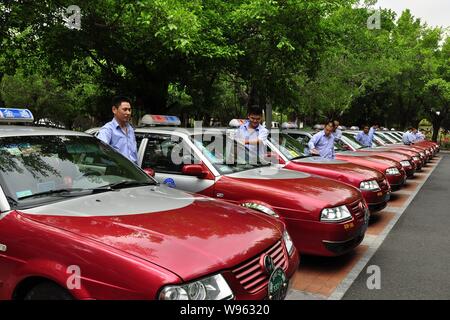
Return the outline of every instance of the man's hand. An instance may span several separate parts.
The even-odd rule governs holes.
[[[312,155],[320,155],[319,151],[318,150],[314,148],[315,149],[311,149],[310,152]]]

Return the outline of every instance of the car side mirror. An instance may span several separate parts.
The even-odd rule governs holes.
[[[151,177],[155,177],[155,171],[153,169],[149,168],[146,168],[142,170],[147,174],[147,175]]]
[[[185,175],[194,176],[200,178],[204,178],[207,174],[207,173],[201,164],[186,164],[188,165],[184,165],[182,169],[182,173]]]

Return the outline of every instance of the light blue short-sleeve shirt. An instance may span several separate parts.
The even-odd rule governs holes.
[[[133,162],[137,164],[137,148],[135,135],[133,127],[127,122],[127,133],[124,132],[118,123],[115,118],[113,120],[105,124],[100,130],[97,138],[101,140],[112,147]]]
[[[267,129],[261,125],[259,125],[253,130],[249,130],[250,121],[247,120],[245,123],[240,126],[238,131],[237,132],[236,136],[236,140],[243,142],[243,141],[248,140],[254,140],[259,139],[262,143],[266,141],[269,133]],[[257,152],[258,148],[258,145],[254,144],[250,144],[245,146],[252,152]]]
[[[308,144],[308,146],[310,150],[315,149],[319,151],[320,157],[327,159],[334,159],[335,157],[334,147],[335,139],[336,139],[335,135],[331,134],[327,137],[324,130],[322,130],[314,135],[311,139]]]

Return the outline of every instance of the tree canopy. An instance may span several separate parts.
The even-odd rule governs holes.
[[[178,114],[186,123],[189,118],[208,122],[214,118],[225,124],[230,118],[243,116],[248,105],[272,106],[274,110],[313,125],[335,116],[350,125],[376,122],[384,126],[403,128],[409,125],[416,125],[425,117],[437,128],[449,118],[450,41],[443,29],[430,27],[406,10],[400,17],[385,8],[379,12],[379,28],[370,28],[368,22],[374,14],[373,1],[339,0],[138,0],[77,0],[81,13],[80,28],[68,28],[63,17],[71,15],[65,11],[72,3],[65,0],[46,0],[40,1],[10,0],[0,3],[0,104],[12,107],[28,107],[40,118],[80,129],[111,118],[110,100],[113,95],[124,94],[132,96],[136,117],[145,113]]]

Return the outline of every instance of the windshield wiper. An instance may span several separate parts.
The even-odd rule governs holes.
[[[122,181],[120,182],[114,183],[96,188],[92,189],[94,192],[99,191],[106,191],[117,190],[122,188],[129,187],[147,186],[151,185],[153,186],[158,184],[149,181],[145,182],[131,181],[127,180],[126,181]]]
[[[18,198],[18,200],[22,200],[30,198],[45,196],[60,195],[60,194],[69,193],[77,191],[83,191],[87,189],[77,188],[72,188],[70,189],[63,189],[51,190],[37,193],[25,196]]]

